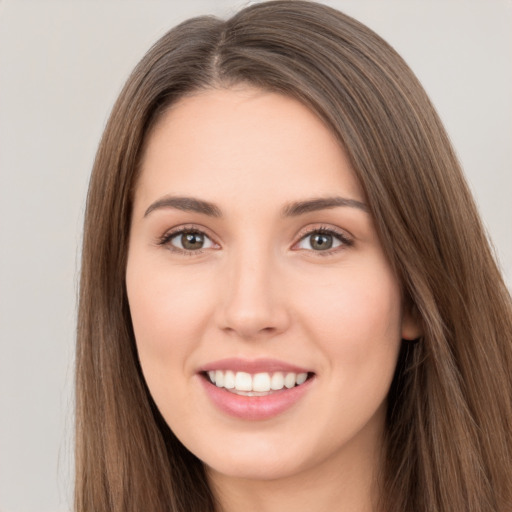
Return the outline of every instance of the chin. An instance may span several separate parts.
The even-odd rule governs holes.
[[[278,480],[293,476],[305,470],[304,461],[292,460],[288,459],[284,460],[282,457],[278,460],[252,454],[245,457],[235,457],[228,459],[212,461],[212,464],[205,463],[208,473],[212,473],[219,474],[225,477],[256,481],[263,481]]]
[[[295,436],[281,436],[277,438],[273,435],[269,438],[261,433],[252,433],[252,435],[244,436],[230,435],[229,439],[213,443],[210,438],[210,445],[196,446],[195,455],[203,461],[209,473],[227,477],[248,480],[277,480],[293,476],[317,465],[322,458],[321,453],[312,447],[308,448],[305,443]],[[218,445],[219,449],[211,448]],[[288,441],[293,438],[293,442]]]

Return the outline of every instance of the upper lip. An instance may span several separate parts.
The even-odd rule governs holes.
[[[229,370],[251,373],[252,374],[266,372],[270,373],[275,372],[302,373],[310,373],[311,370],[276,359],[264,358],[256,359],[227,358],[215,361],[206,364],[199,369],[199,372],[208,372],[214,370],[220,370],[224,371]]]

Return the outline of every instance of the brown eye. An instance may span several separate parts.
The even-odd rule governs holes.
[[[189,251],[196,251],[207,248],[211,248],[213,246],[213,242],[203,233],[196,231],[184,231],[174,234],[169,240],[170,244],[174,247],[182,250]]]
[[[351,246],[353,242],[348,238],[342,234],[332,230],[322,229],[313,231],[302,237],[302,239],[298,242],[297,247],[299,249],[317,252],[327,251],[344,246]]]
[[[188,233],[181,235],[181,244],[184,249],[189,250],[193,250],[202,249],[204,242],[204,236],[198,233]]]
[[[310,245],[313,250],[326,250],[332,248],[333,244],[333,236],[327,234],[317,233],[310,236]]]

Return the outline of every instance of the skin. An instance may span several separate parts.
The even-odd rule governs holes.
[[[135,193],[127,268],[126,284],[139,357],[147,384],[165,420],[185,446],[205,463],[210,483],[223,511],[336,510],[359,512],[372,510],[378,495],[374,481],[382,459],[382,445],[386,400],[402,338],[412,339],[420,335],[417,324],[403,309],[400,286],[384,254],[370,214],[362,207],[347,205],[321,209],[292,216],[282,216],[285,206],[297,201],[338,196],[365,204],[365,197],[344,152],[325,125],[302,104],[286,96],[241,86],[234,88],[202,91],[180,100],[162,118],[149,136]],[[249,421],[226,415],[211,402],[197,372],[202,365],[227,357],[274,358],[309,369],[316,375],[307,393],[285,413],[262,421]],[[180,236],[169,239],[169,232],[184,226],[206,233],[204,249],[186,252],[179,248]],[[221,216],[176,208],[163,204],[170,195],[213,202]],[[332,230],[349,240],[348,244],[333,237],[334,247],[324,251],[313,248],[308,231],[320,228]]]

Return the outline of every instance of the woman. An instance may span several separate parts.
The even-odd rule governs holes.
[[[116,103],[99,148],[91,180],[85,223],[77,352],[77,454],[76,510],[337,510],[370,511],[506,511],[512,506],[512,306],[447,136],[423,89],[404,62],[382,39],[356,21],[328,7],[301,1],[275,1],[247,7],[226,22],[204,16],[184,22],[158,41],[133,72]]]

